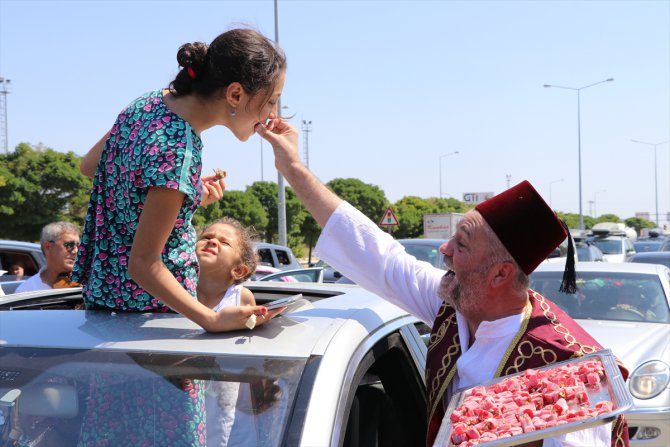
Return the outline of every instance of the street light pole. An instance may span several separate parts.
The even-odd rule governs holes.
[[[304,133],[304,137],[305,159],[305,165],[308,169],[309,167],[309,150],[308,135],[311,130],[312,121],[310,120],[304,120],[303,118],[302,123],[302,129]]]
[[[278,171],[278,228],[279,244],[286,246],[287,244],[287,233],[286,210],[284,179],[281,173]],[[278,17],[278,0],[274,0],[274,14],[275,36],[275,44],[279,45]],[[282,108],[281,105],[281,97],[279,97],[277,105],[277,109],[281,115]]]
[[[548,88],[552,87],[557,88],[572,90],[577,92],[577,122],[578,144],[578,168],[579,190],[579,223],[581,231],[585,229],[583,216],[582,199],[582,178],[581,155],[581,131],[580,108],[580,92],[585,89],[606,82],[610,82],[614,80],[613,78],[609,78],[583,87],[577,88],[545,84],[544,87]]]
[[[550,189],[549,187],[550,193],[549,197],[550,199],[550,208],[552,208],[553,210],[552,197],[552,187],[554,183],[563,182],[565,178],[561,178],[550,182]]]
[[[440,156],[439,159],[439,171],[440,191],[440,199],[443,198],[442,187],[442,159],[448,156],[453,155],[459,154],[459,151],[455,151]]]
[[[670,140],[668,140],[658,143],[650,143],[632,139],[631,142],[652,146],[654,149],[654,161],[655,183],[655,210],[656,218],[655,220],[657,228],[659,228],[659,220],[658,199],[658,187],[657,164],[657,146],[664,144],[669,142]]]

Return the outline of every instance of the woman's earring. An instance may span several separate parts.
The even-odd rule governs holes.
[[[235,117],[236,116],[236,112],[235,108],[233,108],[230,113],[231,117]]]

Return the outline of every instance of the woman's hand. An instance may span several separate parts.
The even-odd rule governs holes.
[[[201,202],[201,206],[208,206],[214,203],[222,198],[224,193],[225,187],[225,183],[223,179],[219,179],[215,174],[210,176],[205,176],[201,177],[201,180],[203,188],[203,193]]]

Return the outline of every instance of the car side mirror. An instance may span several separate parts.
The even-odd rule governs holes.
[[[338,279],[342,277],[343,275],[338,271],[334,271],[333,276],[334,278]]]

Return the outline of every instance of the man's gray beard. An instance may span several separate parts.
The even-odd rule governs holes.
[[[455,278],[456,283],[446,297],[441,297],[455,308],[459,312],[466,317],[481,314],[481,304],[480,302],[483,288],[482,279],[491,266],[488,265],[477,268],[466,274],[461,274],[460,278]]]

